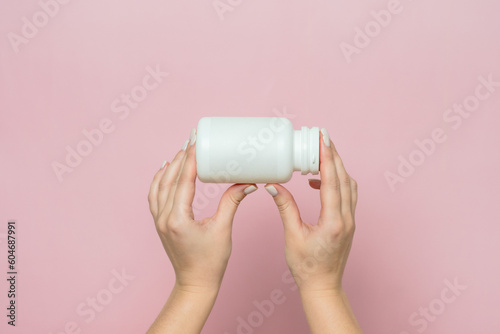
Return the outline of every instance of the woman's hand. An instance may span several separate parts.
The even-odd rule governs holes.
[[[357,200],[357,185],[354,179],[349,176],[344,167],[341,159],[329,137],[325,129],[322,129],[320,143],[320,172],[321,180],[310,180],[310,187],[320,190],[321,211],[316,225],[302,221],[296,202],[290,192],[280,184],[268,184],[265,188],[272,195],[279,210],[284,226],[286,247],[285,252],[287,263],[299,289],[307,316],[313,333],[344,333],[338,330],[345,328],[350,330],[345,333],[360,333],[357,325],[342,288],[342,278],[352,243],[355,227],[355,211]]]
[[[287,263],[298,285],[301,290],[342,290],[342,277],[352,243],[355,227],[355,210],[357,199],[357,184],[346,172],[341,159],[326,132],[322,131],[322,139],[320,149],[320,170],[321,180],[310,180],[310,187],[320,190],[321,209],[318,224],[314,225],[302,221],[296,202],[290,192],[279,184],[266,185],[266,189],[273,196],[281,215],[285,230],[286,250],[286,257]]]
[[[212,307],[221,284],[231,252],[231,236],[233,219],[238,206],[245,196],[258,188],[254,185],[244,184],[235,184],[228,188],[222,196],[216,213],[212,216],[199,220],[195,220],[192,205],[195,194],[196,167],[195,150],[196,134],[194,130],[189,140],[170,163],[165,163],[155,176],[151,185],[148,200],[158,234],[175,271],[176,279],[174,288],[167,304],[151,329],[171,330],[168,332],[197,333],[201,329]]]

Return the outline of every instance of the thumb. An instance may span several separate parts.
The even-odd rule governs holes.
[[[240,203],[247,195],[257,190],[257,186],[254,184],[234,184],[227,189],[222,196],[217,209],[215,216],[217,220],[226,221],[232,223],[233,218]]]
[[[295,201],[292,195],[286,188],[279,184],[268,184],[264,187],[273,198],[278,208],[282,220],[284,225],[285,232],[298,230],[301,227],[302,223],[299,210]]]

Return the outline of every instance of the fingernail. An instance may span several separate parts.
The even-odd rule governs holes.
[[[309,182],[319,182],[322,180],[318,179],[308,179]]]
[[[193,128],[190,135],[190,145],[193,145],[196,141],[196,130],[197,129]]]
[[[190,140],[188,140],[190,139],[186,140],[182,147],[182,151],[183,149],[185,151],[188,145]]]
[[[323,138],[324,144],[328,147],[330,147],[330,138],[328,133],[326,129],[322,127],[321,132],[323,136]]]
[[[247,187],[244,190],[244,194],[247,195],[252,193],[258,189],[256,186],[252,185]]]
[[[162,164],[160,169],[163,169],[165,166],[167,162],[166,159]]]
[[[274,186],[270,185],[268,186],[265,187],[265,188],[270,195],[274,197],[278,195],[278,192]]]

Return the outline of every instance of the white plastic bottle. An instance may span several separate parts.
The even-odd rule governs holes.
[[[290,180],[294,171],[301,171],[301,174],[318,174],[319,168],[319,127],[308,128],[303,126],[300,130],[294,130],[291,122],[287,118],[271,117],[206,117],[199,120],[197,128],[196,154],[198,178],[203,182],[218,183],[283,183]]]

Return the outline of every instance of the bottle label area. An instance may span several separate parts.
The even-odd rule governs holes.
[[[217,118],[213,117],[207,126],[198,129],[198,149],[204,150],[203,154],[197,154],[197,157],[202,157],[198,163],[203,165],[198,167],[199,178],[204,182],[230,183],[235,182],[245,183],[286,182],[293,171],[292,161],[293,149],[293,129],[288,119],[275,117],[271,118],[233,118],[229,124],[226,118]]]

